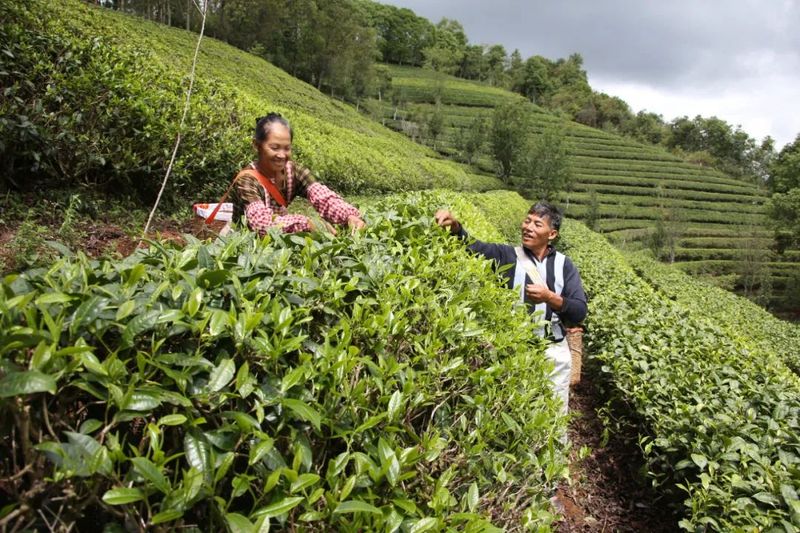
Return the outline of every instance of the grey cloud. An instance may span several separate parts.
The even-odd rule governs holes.
[[[751,0],[680,0],[666,1],[632,0],[384,0],[391,4],[410,8],[435,23],[444,16],[462,22],[471,43],[502,44],[510,52],[516,48],[525,57],[538,54],[554,60],[577,52],[582,55],[591,84],[601,87],[639,87],[636,93],[626,92],[635,111],[642,108],[664,114],[667,120],[685,114],[717,115],[757,136],[771,135],[781,143],[791,142],[800,127],[800,106],[796,104],[800,82],[800,0],[774,0],[770,2]]]
[[[474,0],[425,2],[418,0],[395,0],[389,3],[408,7],[435,22],[442,17],[456,18],[464,25],[472,43],[502,43],[509,51],[518,48],[525,57],[537,54],[550,58],[565,57],[574,52],[582,54],[590,74],[607,77],[613,75],[621,80],[670,86],[689,82],[719,84],[728,79],[751,75],[752,66],[740,58],[758,54],[777,54],[795,68],[800,62],[800,32],[796,31],[800,18],[800,8],[796,2],[757,3],[753,1],[732,2],[721,0],[699,2],[688,0],[665,2],[645,2],[634,0],[531,2],[508,0]]]

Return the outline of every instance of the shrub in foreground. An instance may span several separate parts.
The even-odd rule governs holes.
[[[557,437],[563,428],[547,377],[549,367],[526,313],[513,308],[514,295],[499,286],[487,262],[469,256],[428,218],[437,199],[417,196],[383,205],[367,214],[369,229],[354,236],[271,234],[260,240],[247,232],[209,244],[194,241],[181,250],[156,243],[119,263],[90,261],[82,256],[58,260],[52,267],[5,277],[0,286],[0,421],[9,430],[0,441],[4,499],[13,503],[0,510],[0,519],[13,526],[44,527],[42,520],[54,516],[81,529],[124,526],[129,529],[196,527],[206,530],[254,531],[294,524],[313,530],[438,530],[443,528],[546,527],[552,520],[547,497],[565,469]]]

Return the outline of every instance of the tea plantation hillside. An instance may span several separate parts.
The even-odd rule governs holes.
[[[197,35],[71,0],[61,1],[55,14],[47,1],[36,1],[4,3],[0,8],[4,53],[0,55],[0,82],[3,86],[0,156],[3,160],[3,186],[34,189],[45,184],[69,188],[80,185],[119,194],[135,193],[152,200],[165,170],[180,119]],[[295,126],[295,156],[336,189],[345,192],[380,192],[438,187],[472,190],[498,188],[497,179],[473,174],[469,168],[452,162],[363,116],[350,106],[330,98],[257,57],[206,37],[201,46],[191,109],[168,196],[186,203],[220,193],[240,165],[252,157],[250,142],[255,119],[273,110],[285,114]]]
[[[496,230],[469,202],[449,193],[381,200],[365,213],[369,228],[350,237],[320,233],[285,235],[275,231],[262,239],[247,231],[212,243],[190,242],[185,248],[155,243],[122,261],[91,261],[84,256],[66,257],[49,267],[7,276],[0,283],[0,420],[6,429],[0,447],[4,524],[45,525],[36,508],[82,530],[134,523],[141,529],[195,527],[208,531],[251,531],[300,526],[320,531],[484,529],[491,523],[500,527],[546,527],[554,518],[547,500],[566,469],[559,437],[565,426],[550,390],[544,347],[527,312],[514,307],[515,295],[499,285],[489,263],[467,255],[462,244],[433,225],[432,212],[439,205],[454,205],[479,236],[497,238]]]
[[[448,206],[476,238],[516,243],[528,201],[511,191],[477,192],[498,182],[444,159],[246,54],[207,39],[173,195],[177,202],[221,189],[238,163],[247,158],[252,117],[268,109],[284,110],[297,126],[298,155],[341,191],[372,194],[352,198],[363,210],[367,228],[359,232],[281,234],[276,228],[261,238],[245,230],[205,242],[187,235],[182,243],[153,240],[126,256],[91,258],[55,242],[60,258],[0,277],[0,428],[0,530],[110,531],[436,531],[557,530],[550,498],[569,472],[562,438],[566,423],[552,394],[545,341],[534,335],[534,321],[487,263],[433,223],[434,210]],[[565,222],[560,243],[580,269],[590,300],[586,368],[601,386],[610,433],[618,422],[638,434],[649,481],[681,506],[681,527],[689,531],[796,531],[800,526],[800,389],[797,330],[664,265],[620,254],[606,238],[574,220]],[[136,189],[145,195],[160,178],[182,98],[195,36],[65,0],[56,16],[45,1],[0,4],[3,157],[9,183],[25,178],[41,190],[53,182],[72,191],[91,186],[122,195]],[[509,93],[463,88],[473,109],[486,113]],[[440,185],[463,190],[404,191]],[[661,153],[666,168],[684,168]]]
[[[532,104],[528,104],[533,135],[554,124],[564,129],[575,182],[572,191],[560,197],[568,215],[587,221],[617,244],[643,246],[657,230],[666,244],[665,256],[671,256],[686,272],[722,276],[722,283],[754,291],[755,286],[762,285],[766,293],[780,294],[800,269],[800,250],[790,250],[778,255],[772,251],[772,235],[766,226],[765,193],[754,186],[711,169],[685,162],[664,150],[561,119]],[[488,131],[493,110],[498,105],[512,101],[525,101],[519,95],[496,88],[414,67],[391,66],[394,101],[377,103],[385,124],[425,140],[425,120],[434,112],[436,100],[442,103],[444,127],[435,144],[437,150],[453,157],[459,152],[455,142],[461,128],[475,127],[475,117],[485,117],[484,128]],[[491,173],[496,169],[488,154],[488,143],[474,163],[482,172]]]
[[[366,200],[367,231],[351,235],[271,233],[261,240],[246,232],[212,243],[191,242],[184,248],[154,243],[123,261],[91,261],[81,255],[61,259],[49,269],[36,269],[3,278],[0,293],[0,336],[3,340],[0,417],[13,431],[2,440],[4,489],[11,502],[0,517],[37,525],[34,507],[53,512],[52,501],[69,502],[60,519],[81,529],[131,521],[145,528],[194,526],[243,531],[302,524],[311,529],[407,531],[497,527],[548,529],[553,519],[546,496],[565,471],[557,439],[563,423],[550,396],[542,343],[524,332],[533,329],[526,314],[513,310],[514,294],[498,285],[488,262],[472,257],[457,240],[435,227],[430,214],[438,207],[450,207],[476,237],[494,240],[513,238],[528,202],[512,192],[480,194],[422,193]],[[736,328],[735,312],[743,304],[737,296],[717,303],[727,318],[711,320],[695,307],[653,287],[670,275],[662,265],[637,264],[637,271],[602,237],[574,221],[566,221],[562,245],[579,265],[590,299],[588,345],[615,420],[634,425],[640,436],[648,474],[662,491],[677,493],[684,502],[682,528],[724,531],[800,527],[798,518],[800,381],[786,366],[780,344]],[[694,294],[715,291],[695,283]],[[26,476],[22,465],[36,466]]]

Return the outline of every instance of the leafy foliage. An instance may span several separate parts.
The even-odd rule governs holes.
[[[547,497],[565,469],[558,438],[564,427],[547,376],[550,368],[526,311],[514,308],[514,295],[499,285],[487,262],[467,255],[462,245],[431,223],[432,209],[453,199],[435,194],[382,201],[368,212],[369,229],[353,236],[270,234],[262,240],[247,232],[209,244],[194,241],[181,250],[155,242],[122,262],[94,262],[80,255],[52,266],[6,277],[0,287],[0,422],[12,432],[2,443],[4,487],[22,523],[40,519],[32,509],[64,504],[60,520],[82,528],[129,521],[143,528],[199,526],[205,529],[247,531],[293,523],[314,529],[349,531],[441,528],[544,527],[552,520]],[[480,213],[475,208],[460,213],[480,228]]]
[[[0,76],[6,89],[0,99],[3,112],[0,121],[0,153],[4,159],[4,184],[28,190],[48,186],[82,186],[149,197],[156,191],[157,180],[147,178],[165,168],[169,154],[162,143],[175,136],[179,119],[177,102],[182,98],[184,89],[179,79],[147,60],[147,54],[139,50],[124,51],[109,40],[99,36],[88,38],[67,27],[36,3],[31,6],[17,3],[4,6],[2,31],[4,47],[0,60]],[[226,126],[224,117],[214,109],[227,109],[231,94],[210,83],[200,83],[196,89],[196,98],[202,103],[195,106],[189,120],[205,127],[184,133],[191,138],[183,150],[184,161],[175,174],[173,186],[176,192],[184,192],[193,176],[236,159],[226,148],[237,141],[238,133]]]
[[[512,172],[516,171],[526,146],[527,134],[529,127],[529,121],[525,103],[518,102],[503,105],[496,108],[493,115],[489,137],[489,143],[491,147],[491,152],[498,165],[498,173],[505,182],[510,183]]]
[[[650,476],[658,484],[668,482],[684,491],[686,517],[680,525],[687,530],[768,530],[772,528],[795,529],[798,525],[797,471],[798,453],[794,444],[800,436],[800,381],[783,363],[782,356],[766,346],[746,340],[747,334],[717,323],[707,312],[705,317],[656,292],[635,273],[617,250],[573,221],[561,229],[571,257],[577,262],[590,297],[589,349],[601,364],[602,376],[611,399],[609,410],[638,426]]]
[[[713,309],[713,321],[733,338],[740,337],[744,342],[753,344],[753,349],[757,348],[766,352],[776,354],[796,373],[800,373],[800,327],[778,319],[759,306],[747,300],[697,279],[678,270],[656,262],[641,254],[631,254],[628,259],[635,271],[656,290],[668,298],[675,301],[696,318],[701,320],[709,318],[709,310]]]
[[[185,97],[185,80],[195,43],[193,35],[73,1],[65,2],[58,17],[40,0],[28,3],[4,4],[2,71],[5,92],[0,97],[4,186],[34,187],[40,183],[79,183],[117,193],[150,199],[160,183]],[[192,107],[167,196],[183,202],[218,196],[237,169],[252,156],[250,142],[254,118],[272,109],[290,117],[297,132],[295,146],[298,159],[316,172],[323,181],[342,192],[398,191],[445,186],[454,189],[497,188],[497,180],[474,177],[457,164],[442,160],[434,153],[358,114],[350,107],[329,98],[256,57],[208,38],[203,44]]]
[[[523,196],[552,200],[557,193],[569,190],[572,182],[572,176],[563,132],[556,128],[549,127],[531,141],[527,149],[520,154],[520,160],[517,165],[517,176],[514,180],[514,184]]]
[[[753,241],[753,232],[762,233],[770,228],[766,193],[751,183],[732,177],[712,168],[689,163],[663,149],[643,145],[610,133],[563,120],[530,103],[524,104],[513,94],[488,85],[433,73],[429,70],[390,66],[395,86],[414,89],[409,99],[416,103],[403,106],[382,105],[383,115],[391,127],[416,134],[425,128],[408,128],[440,102],[445,116],[445,129],[437,136],[436,147],[442,154],[464,161],[467,132],[475,131],[471,125],[490,118],[502,109],[520,106],[526,109],[527,129],[509,137],[490,135],[482,151],[468,153],[469,161],[483,173],[497,173],[497,154],[511,162],[511,182],[524,183],[526,195],[535,196],[543,191],[542,185],[527,186],[526,169],[538,176],[547,174],[538,170],[549,159],[560,160],[558,144],[545,142],[551,131],[562,131],[566,165],[570,168],[572,190],[558,192],[554,198],[565,206],[568,215],[589,222],[604,232],[626,231],[612,236],[616,243],[637,249],[652,244],[664,258],[684,262],[687,269],[702,270],[707,261],[715,261],[712,274],[739,277],[741,250],[756,245],[760,254],[769,255],[773,244],[760,237]],[[789,282],[771,263],[761,276],[760,285],[772,287],[773,297],[767,303],[773,308],[796,308],[785,288]],[[695,227],[725,232],[725,241],[690,251],[681,236]],[[790,249],[795,243],[790,231],[783,231],[777,244],[779,250]],[[517,163],[510,157],[516,143],[527,147],[517,150]],[[790,253],[780,258],[788,263],[794,261]],[[539,146],[552,145],[532,152],[528,145]],[[492,139],[498,144],[499,152],[491,150]],[[725,257],[725,264],[715,258]],[[699,250],[709,250],[705,256]]]

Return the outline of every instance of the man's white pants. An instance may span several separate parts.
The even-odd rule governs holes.
[[[546,357],[554,363],[554,369],[550,376],[554,386],[554,391],[562,402],[561,413],[566,414],[568,410],[571,366],[571,354],[566,338],[560,342],[552,344],[547,348],[545,353]]]

